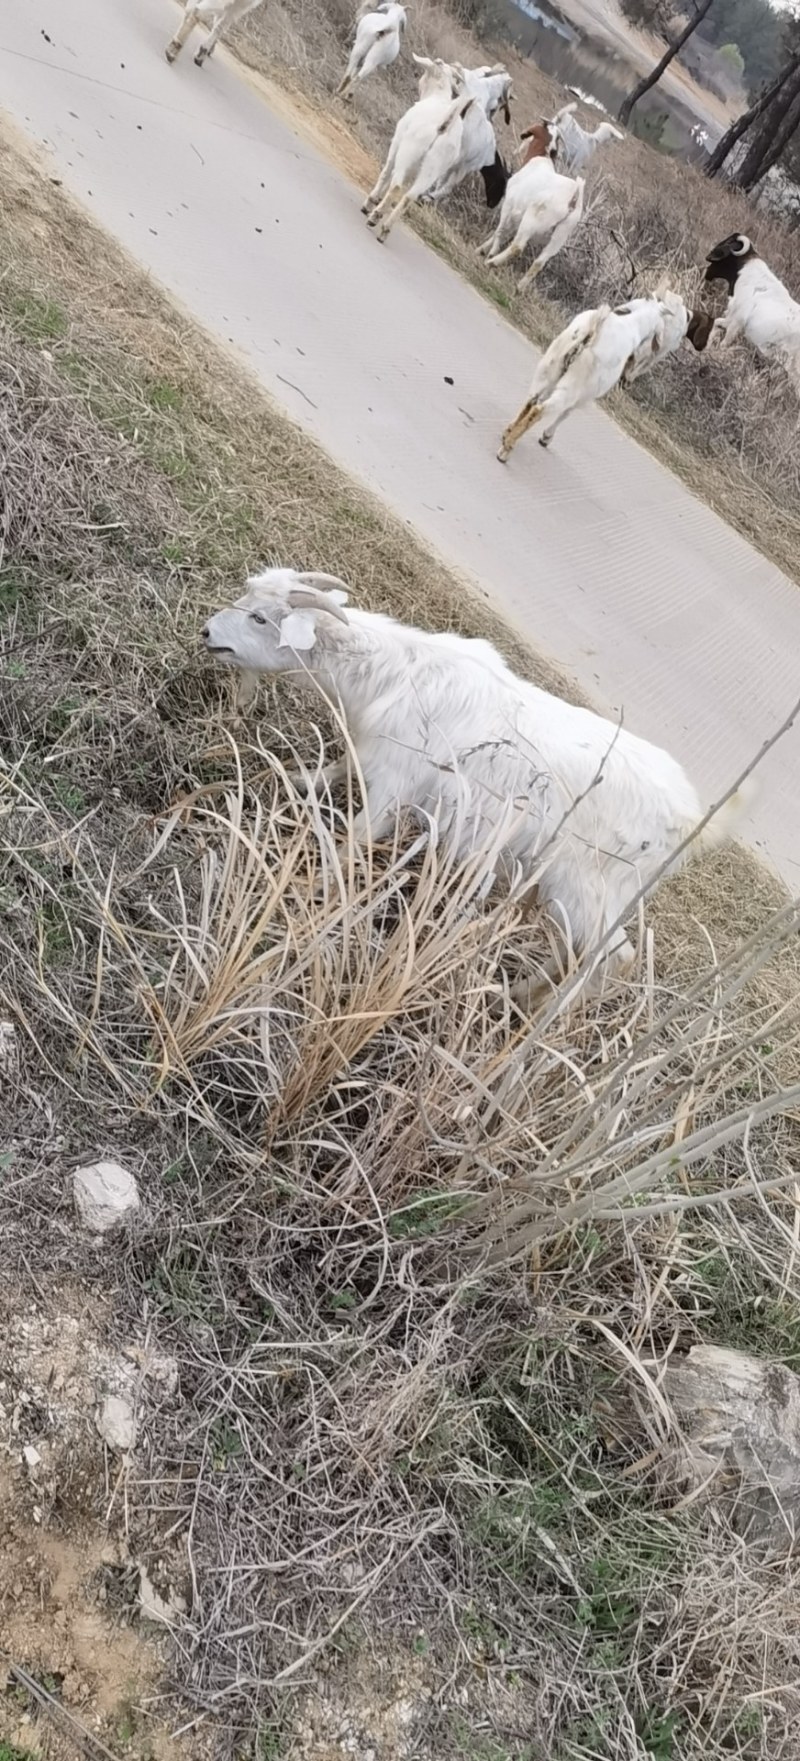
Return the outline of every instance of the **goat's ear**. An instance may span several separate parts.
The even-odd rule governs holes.
[[[417,53],[412,51],[412,60],[419,66],[423,68],[430,69],[434,67],[436,63],[428,57],[418,55]]]
[[[316,615],[313,609],[290,609],[281,620],[278,647],[289,647],[298,652],[306,652],[312,649],[316,641]]]

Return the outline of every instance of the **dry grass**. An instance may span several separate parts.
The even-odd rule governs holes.
[[[800,295],[800,237],[694,169],[631,136],[599,157],[589,171],[586,221],[531,294],[517,295],[514,268],[493,272],[480,265],[473,248],[488,229],[480,184],[456,194],[440,212],[418,210],[414,222],[421,234],[496,303],[538,344],[551,340],[568,315],[628,292],[629,264],[608,237],[610,227],[622,233],[641,272],[636,291],[648,291],[666,268],[686,292],[698,292],[698,269],[712,243],[735,230],[746,230],[790,287]],[[688,350],[610,401],[615,418],[790,576],[797,577],[800,546],[800,456],[797,400],[779,367],[768,368],[744,345],[729,359],[696,357]],[[237,41],[244,60],[291,83],[315,103],[314,133],[352,176],[364,182],[373,174],[347,148],[348,127],[374,163],[382,161],[397,118],[416,95],[409,49],[473,64],[496,54],[512,69],[517,100],[511,140],[500,124],[501,146],[513,162],[518,129],[568,100],[569,93],[501,42],[479,43],[440,0],[424,0],[414,9],[407,50],[386,78],[368,80],[347,107],[334,100],[352,20],[349,0],[279,0],[251,15]],[[510,387],[509,412],[522,390]],[[593,127],[597,112],[578,112]],[[326,138],[321,119],[331,119]]]
[[[603,1003],[521,1018],[508,987],[539,960],[546,928],[514,898],[482,903],[489,852],[458,874],[425,843],[361,855],[331,834],[333,804],[305,808],[283,772],[295,749],[311,764],[335,733],[316,705],[284,689],[263,698],[261,723],[231,737],[226,682],[197,656],[196,627],[259,556],[327,567],[392,611],[495,636],[520,667],[548,677],[493,617],[357,491],[50,189],[10,157],[3,214],[2,447],[8,461],[1,571],[0,998],[21,1032],[22,1071],[3,1099],[16,1177],[5,1186],[0,1273],[7,1288],[44,1293],[61,1271],[101,1292],[122,1333],[132,1318],[179,1361],[181,1398],[154,1413],[125,1484],[125,1521],[151,1543],[181,1539],[190,1616],[175,1635],[174,1718],[226,1756],[332,1761],[373,1748],[383,1761],[594,1761],[797,1757],[798,1569],[759,1560],[721,1500],[677,1508],[669,1413],[652,1367],[699,1337],[728,1340],[800,1366],[795,1238],[798,1098],[797,910],[752,859],[735,850],[683,875],[646,908],[634,981]],[[145,1217],[129,1241],[105,1256],[77,1237],[65,1192],[74,1163],[105,1151],[137,1168]]]

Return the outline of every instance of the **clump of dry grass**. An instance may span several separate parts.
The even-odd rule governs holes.
[[[179,1360],[189,1407],[154,1430],[145,1482],[128,1494],[158,1508],[165,1463],[181,1458],[170,1523],[187,1532],[193,1615],[178,1637],[195,1705],[242,1725],[289,1713],[286,1690],[316,1680],[320,1659],[347,1639],[356,1670],[362,1616],[384,1634],[424,1635],[434,1679],[454,1674],[459,1692],[440,1698],[434,1729],[413,1715],[421,1751],[456,1756],[484,1730],[504,1741],[507,1718],[567,1753],[636,1756],[655,1731],[681,1730],[681,1755],[724,1755],[758,1688],[755,1624],[773,1621],[769,1708],[756,1730],[779,1744],[792,1726],[793,1580],[781,1596],[731,1533],[723,1542],[724,1568],[738,1576],[739,1628],[723,1618],[718,1527],[672,1516],[670,1411],[645,1363],[704,1333],[710,1263],[750,1252],[778,1313],[796,1303],[791,1213],[782,1197],[795,1186],[800,1067],[798,1002],[750,988],[797,935],[798,906],[782,906],[746,941],[681,984],[660,970],[650,936],[643,938],[637,979],[604,1003],[524,1017],[510,1001],[509,978],[538,968],[544,926],[521,920],[520,899],[482,903],[497,852],[479,850],[466,872],[424,840],[360,853],[321,805],[309,808],[267,748],[247,752],[231,747],[226,780],[200,788],[107,864],[88,824],[60,825],[29,785],[8,779],[6,879],[30,902],[4,946],[4,994],[47,1070],[130,1142],[146,1130],[156,1163],[145,1178],[151,1222],[127,1258],[130,1300],[147,1288],[150,1318]],[[34,855],[47,851],[70,874],[69,904],[45,885]],[[42,966],[42,935],[61,926],[56,950]]]
[[[546,928],[514,898],[483,902],[481,858],[463,875],[426,843],[363,854],[334,837],[336,802],[309,809],[287,783],[284,762],[316,762],[335,730],[294,693],[265,695],[259,724],[232,739],[219,680],[196,655],[195,627],[263,555],[337,569],[370,601],[499,639],[516,664],[550,685],[554,676],[269,408],[54,191],[9,157],[3,216],[5,435],[13,459],[13,544],[2,567],[0,947],[2,1013],[17,1022],[22,1067],[3,1095],[13,1176],[4,1181],[0,1273],[8,1289],[45,1291],[59,1272],[102,1292],[112,1329],[142,1324],[179,1362],[181,1398],[159,1408],[124,1485],[127,1532],[148,1554],[181,1541],[190,1614],[175,1636],[175,1722],[213,1733],[219,1754],[327,1756],[375,1746],[384,1760],[521,1761],[527,1747],[573,1760],[793,1755],[798,1591],[793,1561],[779,1574],[737,1539],[722,1505],[677,1507],[664,1402],[652,1367],[699,1337],[723,1339],[800,1364],[794,1239],[798,1058],[796,909],[749,856],[726,852],[664,888],[641,922],[636,980],[602,1004],[521,1017],[509,981],[539,963]],[[68,1193],[72,1167],[105,1152],[136,1167],[145,1209],[133,1239],[103,1256],[75,1233]],[[308,1737],[311,1706],[363,1706],[365,1679],[402,1675],[404,1715],[386,1736],[376,1707]]]

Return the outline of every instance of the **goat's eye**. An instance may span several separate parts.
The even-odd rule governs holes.
[[[250,615],[251,620],[256,622],[257,624],[264,625],[267,620],[264,614],[255,610]]]

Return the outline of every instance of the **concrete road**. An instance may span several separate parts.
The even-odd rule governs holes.
[[[528,386],[532,347],[418,240],[400,226],[384,248],[365,230],[356,189],[264,103],[222,51],[200,71],[188,56],[170,69],[162,52],[178,13],[166,0],[0,0],[0,103],[34,140],[47,145],[66,186],[213,332],[235,344],[279,403],[447,559],[469,575],[540,649],[571,670],[600,706],[681,757],[707,799],[714,799],[786,714],[800,688],[800,592],[597,410],[574,417],[547,455],[528,437],[505,469],[494,460],[500,432]],[[800,727],[769,755],[746,835],[796,890],[800,881]]]

